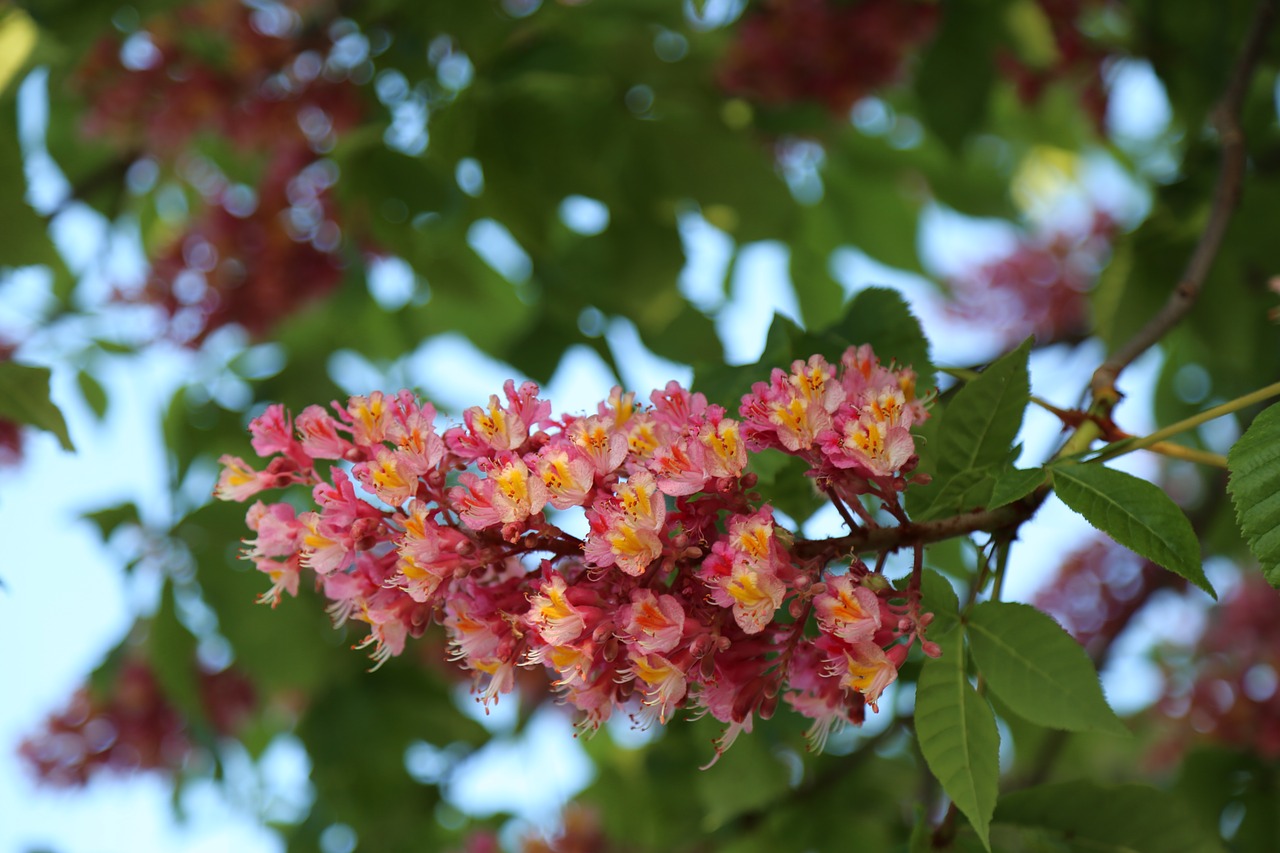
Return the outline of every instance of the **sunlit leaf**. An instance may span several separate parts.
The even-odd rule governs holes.
[[[1205,576],[1201,562],[1199,541],[1186,516],[1160,488],[1132,475],[1096,464],[1069,463],[1052,468],[1055,491],[1067,506],[1079,513],[1096,528],[1109,535],[1117,542],[1190,581],[1215,598],[1216,594]]]

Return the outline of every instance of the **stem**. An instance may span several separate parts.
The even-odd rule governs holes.
[[[1007,534],[998,534],[999,538],[993,537],[996,553],[996,570],[991,597],[991,601],[999,601],[1001,597],[1003,584],[1005,579],[1011,541]]]
[[[1275,9],[1273,0],[1262,0],[1256,6],[1239,56],[1234,65],[1229,83],[1214,113],[1214,123],[1217,127],[1222,144],[1222,159],[1208,219],[1182,276],[1163,307],[1130,339],[1094,372],[1090,385],[1093,400],[1110,408],[1120,398],[1114,384],[1121,372],[1148,349],[1162,339],[1190,310],[1196,301],[1224,240],[1228,225],[1239,201],[1246,165],[1246,149],[1240,119],[1243,103],[1270,30]]]
[[[1152,452],[1173,458],[1225,469],[1228,465],[1228,461],[1225,455],[1202,450],[1168,442],[1158,442],[1145,449]]]
[[[1046,484],[1019,501],[994,509],[976,510],[933,521],[923,522],[907,522],[889,527],[856,530],[845,536],[823,540],[795,540],[794,553],[801,559],[823,558],[831,561],[851,552],[864,553],[896,550],[900,548],[931,543],[979,531],[994,532],[1005,529],[1013,529],[1032,516],[1051,490]]]
[[[1275,396],[1280,396],[1280,381],[1243,396],[1214,407],[1139,438],[1127,439],[1106,446],[1094,457],[1089,461],[1104,461],[1140,449],[1153,449],[1154,445],[1165,444],[1164,440],[1222,416],[1233,413]]]

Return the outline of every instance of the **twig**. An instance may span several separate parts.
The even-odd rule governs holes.
[[[1154,449],[1166,439],[1195,428],[1207,422],[1280,395],[1280,383],[1274,383],[1263,388],[1221,404],[1153,432],[1145,436],[1125,439],[1104,447],[1089,461],[1104,461],[1140,449]]]
[[[934,521],[922,522],[909,522],[872,529],[858,529],[844,536],[825,540],[797,540],[793,552],[801,559],[824,558],[830,560],[851,552],[862,553],[889,551],[931,543],[979,531],[993,532],[1014,529],[1033,515],[1050,491],[1049,486],[1041,486],[1029,496],[1011,504],[997,508],[972,511]]]
[[[1272,26],[1275,9],[1274,0],[1262,0],[1256,7],[1240,54],[1233,68],[1230,80],[1222,98],[1214,112],[1214,121],[1222,143],[1222,160],[1208,220],[1181,278],[1163,307],[1130,339],[1094,372],[1090,385],[1093,402],[1109,409],[1118,399],[1115,382],[1121,372],[1148,349],[1159,341],[1187,314],[1197,299],[1222,244],[1228,225],[1240,198],[1246,162],[1245,140],[1240,125],[1240,117],[1245,96]]]

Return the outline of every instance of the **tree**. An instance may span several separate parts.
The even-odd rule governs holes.
[[[104,766],[165,771],[176,786],[219,772],[232,748],[258,755],[277,734],[295,733],[311,757],[316,799],[304,822],[279,827],[292,849],[311,849],[334,823],[352,827],[363,849],[492,849],[483,824],[436,819],[449,770],[415,782],[405,770],[405,749],[426,741],[449,768],[489,736],[451,703],[452,686],[472,678],[483,701],[519,702],[521,721],[560,695],[588,730],[627,714],[661,732],[637,752],[602,731],[586,743],[597,774],[555,839],[524,841],[528,849],[1268,850],[1275,836],[1277,537],[1280,394],[1271,220],[1278,202],[1275,5],[1031,0],[504,3],[31,2],[0,16],[5,265],[43,267],[51,288],[48,328],[89,329],[106,312],[151,310],[151,332],[96,333],[62,360],[92,408],[107,406],[100,364],[177,344],[218,365],[176,391],[164,422],[173,518],[146,525],[128,504],[92,514],[105,537],[131,526],[140,544],[129,570],[161,577],[159,598],[67,711],[23,747],[45,780],[77,784]],[[698,228],[715,230],[739,259],[762,240],[785,250],[797,312],[775,318],[755,364],[728,364],[714,317],[724,294],[705,300],[680,283]],[[1121,636],[1161,593],[1200,602],[1223,593],[1200,640],[1157,652],[1169,678],[1157,703],[1122,720],[1108,705],[1097,678]],[[590,351],[617,374],[626,355],[603,332],[628,323],[651,352],[694,368],[692,388],[618,389],[593,412],[561,413],[538,392],[570,352]],[[132,231],[148,256],[146,281],[95,301],[51,239],[60,216],[85,208]],[[422,341],[448,331],[512,367],[513,381],[450,413],[389,383],[415,384],[408,357]],[[851,247],[886,267],[932,278],[952,317],[986,336],[982,364],[946,365],[947,341],[926,339],[910,304],[894,289],[841,282],[837,263]],[[1004,600],[1005,579],[1033,570],[1010,546],[1035,532],[1053,495],[1100,532],[1074,552],[1036,555],[1059,568],[1033,604]],[[68,438],[33,334],[6,350],[0,416]],[[921,258],[921,238],[941,215],[1004,219],[1011,250],[961,270]],[[1116,102],[1122,75],[1149,72],[1168,96],[1169,119],[1135,134]],[[1035,355],[1072,351],[1091,366],[1072,378],[1078,405],[1031,394]],[[1131,435],[1134,362],[1156,350],[1151,431]],[[1064,435],[1041,459],[1018,454],[1027,411],[1046,411]],[[43,143],[20,131],[19,93],[46,81],[49,105]],[[325,365],[354,352],[389,385],[346,392]],[[1128,205],[1078,188],[1098,162],[1126,181]],[[67,182],[52,202],[24,180],[48,157]],[[1151,462],[1142,478],[1106,463],[1139,452]],[[217,501],[191,499],[218,459]],[[1217,418],[1235,422],[1238,440],[1198,429]],[[216,633],[235,659],[206,654]]]

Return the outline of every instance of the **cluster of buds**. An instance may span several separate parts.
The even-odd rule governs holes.
[[[833,726],[861,722],[866,704],[873,708],[929,621],[919,610],[918,585],[902,593],[836,543],[797,542],[756,494],[749,453],[773,449],[805,459],[811,475],[852,524],[875,524],[865,500],[901,514],[898,496],[916,462],[910,427],[927,416],[911,370],[882,365],[868,346],[848,349],[837,366],[818,355],[777,370],[742,399],[739,420],[674,382],[651,394],[648,408],[617,387],[593,415],[554,418],[534,383],[506,383],[504,396],[464,411],[463,424],[435,432],[436,409],[407,392],[352,397],[345,406],[309,406],[294,419],[276,404],[250,424],[253,448],[271,461],[260,471],[227,455],[215,496],[244,502],[266,488],[311,485],[317,510],[297,513],[292,503],[253,503],[246,521],[253,532],[245,556],[273,580],[264,602],[296,593],[303,570],[313,573],[336,621],[366,622],[373,659],[381,664],[434,622],[444,625],[454,659],[475,674],[475,690],[486,705],[514,687],[517,666],[544,666],[585,727],[594,729],[622,708],[639,724],[664,723],[683,707],[726,723],[716,755],[782,699],[814,721],[810,737],[818,749]],[[564,520],[573,512],[585,512],[586,537],[571,535]]]

